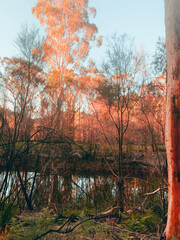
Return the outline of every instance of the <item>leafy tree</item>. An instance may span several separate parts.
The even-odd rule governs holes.
[[[159,37],[157,42],[156,45],[156,50],[154,55],[153,56],[153,61],[152,65],[153,63],[155,73],[159,74],[157,75],[165,74],[166,72],[166,43],[164,39]]]
[[[92,44],[97,41],[96,36],[98,30],[95,24],[90,23],[90,16],[95,16],[96,12],[94,8],[90,8],[87,0],[58,0],[50,1],[38,0],[36,5],[32,10],[40,22],[45,28],[46,34],[46,40],[43,45],[44,54],[48,68],[47,81],[47,88],[51,92],[49,98],[52,99],[56,106],[53,108],[53,102],[51,108],[53,116],[53,120],[56,126],[60,125],[60,115],[64,111],[74,108],[76,106],[69,106],[76,100],[76,94],[71,94],[76,92],[77,86],[77,74],[88,55],[91,45]]]
[[[135,92],[136,85],[134,79],[136,74],[138,70],[137,65],[139,64],[139,60],[135,54],[135,52],[133,44],[133,40],[129,38],[126,34],[118,36],[115,33],[108,41],[106,52],[106,56],[102,66],[104,77],[100,82],[99,80],[99,86],[96,88],[97,92],[97,99],[100,99],[103,103],[110,120],[112,126],[114,126],[116,131],[115,135],[116,143],[118,146],[118,155],[116,159],[118,167],[117,176],[117,204],[123,212],[124,206],[125,197],[124,199],[123,160],[123,150],[122,148],[125,134],[128,128],[130,119],[130,113],[137,101],[137,95]],[[106,131],[104,131],[106,138],[110,145],[111,140],[107,136]],[[112,127],[111,128],[111,135],[112,133]]]
[[[13,167],[17,166],[17,172],[20,183],[29,209],[33,209],[31,201],[32,190],[28,198],[27,192],[19,171],[19,167],[22,161],[22,154],[29,152],[29,142],[33,133],[32,132],[32,114],[34,113],[38,90],[39,86],[42,82],[43,77],[42,68],[42,51],[41,44],[38,38],[38,30],[34,28],[30,29],[23,27],[16,40],[16,45],[19,51],[20,57],[10,59],[5,57],[1,62],[4,69],[2,76],[2,86],[7,99],[7,103],[4,106],[2,118],[4,123],[1,133],[0,142],[2,147],[6,174],[0,186],[1,198],[3,198],[7,193],[9,181]],[[21,140],[22,135],[25,141],[26,140],[23,146],[18,147],[17,142]]]

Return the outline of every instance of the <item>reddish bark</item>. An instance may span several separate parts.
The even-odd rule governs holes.
[[[168,167],[168,216],[166,230],[166,239],[169,240],[171,239],[173,235],[180,240],[180,0],[165,0],[165,11],[166,33],[167,60],[167,95],[166,118],[166,144]]]

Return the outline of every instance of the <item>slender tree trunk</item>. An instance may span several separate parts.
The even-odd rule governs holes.
[[[32,211],[34,209],[32,203],[31,199],[28,197],[27,190],[24,185],[23,181],[23,177],[22,179],[20,172],[19,173],[19,169],[17,169],[17,173],[21,186],[25,199],[26,203],[27,203],[28,209]]]
[[[180,239],[180,0],[165,0],[165,12],[166,34],[167,60],[167,95],[166,118],[166,147],[167,151],[168,173],[168,216],[166,230],[166,239],[169,240],[171,239],[173,235],[178,239]]]
[[[52,177],[53,187],[52,194],[52,198],[51,202],[56,204],[58,201],[58,175],[53,175]]]

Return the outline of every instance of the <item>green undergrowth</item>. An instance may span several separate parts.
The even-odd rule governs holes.
[[[112,152],[111,148],[108,144],[104,143],[98,144],[94,144],[83,142],[76,142],[72,143],[72,149],[73,151],[80,150],[81,148],[85,150],[86,151],[82,154],[94,153],[94,151],[98,152],[99,151],[106,153],[107,154]],[[65,144],[66,144],[66,142],[56,141],[51,141],[42,143],[41,141],[39,141],[33,140],[28,142],[24,141],[16,141],[15,146],[18,150],[19,149],[22,147],[26,147],[27,145],[30,147],[37,148],[41,148],[43,144],[44,148],[51,146],[50,147],[53,149],[59,149],[59,147]],[[144,151],[144,149],[142,145],[130,144],[126,145],[123,145],[123,152],[138,152]],[[159,145],[158,148],[159,151],[165,152],[166,150],[164,145]],[[151,146],[147,146],[147,150],[151,152],[152,148]],[[114,146],[114,150],[118,150],[118,146],[116,143]],[[7,144],[9,144],[8,141]]]
[[[161,225],[162,225],[161,222],[162,219],[155,213],[152,211],[148,211],[143,213],[135,211],[127,220],[123,221],[123,226],[125,227],[129,230],[135,232],[141,233],[152,232],[156,232],[158,224]]]
[[[157,233],[157,227],[163,231],[162,220],[159,213],[152,209],[147,211],[141,212],[137,210],[132,213],[127,213],[121,214],[122,221],[119,224],[115,218],[99,219],[98,220],[90,219],[90,213],[94,213],[92,208],[89,212],[88,209],[80,210],[74,209],[72,212],[69,208],[65,213],[57,215],[52,208],[45,208],[40,212],[26,212],[22,214],[12,218],[5,230],[1,233],[0,238],[2,240],[7,239],[5,240],[12,239],[21,240],[25,239],[27,240],[31,240],[39,236],[44,233],[50,229],[57,229],[71,216],[72,220],[67,223],[62,230],[65,231],[78,225],[72,232],[67,234],[55,233],[51,233],[41,238],[45,240],[58,239],[73,240],[84,239],[120,239],[125,240],[131,238],[132,234],[138,234]],[[84,220],[88,220],[84,222]]]
[[[5,200],[7,199],[2,199],[0,202],[0,232],[7,231],[7,226],[12,219],[12,218],[16,216],[19,211],[19,210],[16,204],[13,200],[9,199]]]
[[[129,239],[129,234],[125,232],[115,231],[112,227],[110,222],[104,220],[102,221],[98,221],[90,219],[87,216],[84,212],[81,212],[78,217],[78,220],[70,223],[65,226],[62,230],[66,230],[72,228],[79,223],[84,220],[89,219],[89,221],[85,222],[80,225],[71,233],[65,234],[55,233],[51,233],[41,238],[45,240],[58,239],[66,239],[70,240],[87,239],[114,239],[113,236],[118,236],[121,240]],[[51,212],[45,209],[38,215],[23,215],[19,217],[19,224],[15,223],[13,227],[13,222],[9,232],[4,239],[11,239],[21,240],[25,239],[27,240],[31,240],[39,236],[50,229],[57,229],[67,220],[59,218],[58,221],[51,213]]]

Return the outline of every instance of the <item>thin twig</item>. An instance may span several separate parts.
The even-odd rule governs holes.
[[[160,189],[162,188],[159,188],[154,191],[149,193],[147,193],[143,194],[146,196],[152,195],[156,193],[161,190],[167,191],[167,189],[166,188]]]

